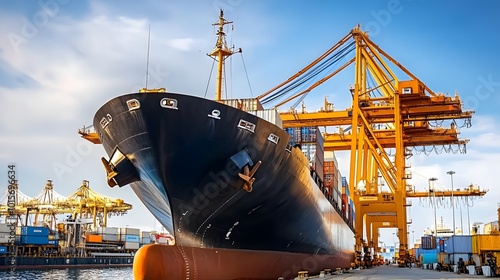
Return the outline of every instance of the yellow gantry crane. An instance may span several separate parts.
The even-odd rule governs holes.
[[[407,221],[407,198],[424,196],[424,192],[416,192],[405,182],[410,178],[405,159],[411,157],[410,148],[424,146],[455,146],[464,149],[468,139],[459,139],[455,120],[461,120],[469,126],[473,111],[464,111],[457,93],[452,97],[436,94],[413,74],[371,41],[366,33],[361,31],[359,25],[325,53],[284,82],[258,97],[263,104],[274,102],[281,97],[283,101],[276,103],[275,108],[296,99],[300,100],[311,91],[354,63],[354,82],[348,90],[352,99],[352,107],[345,110],[335,111],[333,105],[325,99],[325,106],[319,112],[306,112],[303,106],[301,113],[294,109],[281,113],[284,128],[312,126],[337,126],[340,130],[336,133],[324,133],[324,151],[350,151],[349,190],[355,205],[357,219],[355,224],[356,250],[360,252],[367,243],[376,249],[378,242],[372,239],[369,224],[374,231],[381,227],[397,227],[400,241],[399,255],[401,259],[408,258]],[[312,75],[340,62],[351,51],[355,56],[333,70],[304,90],[294,93],[289,97],[283,98],[289,91],[303,85]],[[381,175],[390,189],[390,193],[380,193],[379,188],[379,175]],[[471,191],[456,192],[456,196],[483,196],[485,191]],[[430,123],[447,121],[451,121],[450,128],[432,127]],[[407,80],[400,80],[388,64],[396,65],[398,72],[407,76]],[[390,148],[395,150],[395,154],[390,157],[386,150]],[[440,195],[452,195],[449,191]],[[365,242],[363,238],[365,234],[369,240]]]
[[[108,216],[115,215],[122,215],[132,208],[131,204],[125,202],[121,199],[113,199],[100,194],[89,188],[89,181],[84,180],[81,185],[76,191],[66,198],[56,193],[51,180],[48,180],[41,194],[36,198],[22,200],[16,199],[15,210],[14,212],[16,216],[24,225],[28,225],[28,220],[30,215],[34,215],[33,226],[42,225],[51,228],[55,228],[57,215],[71,215],[72,219],[83,218],[93,218],[93,224],[94,228],[98,226],[106,226]],[[6,217],[10,214],[8,205],[0,205],[0,215]],[[101,217],[101,221],[98,224],[97,217]],[[24,221],[20,220],[22,216],[26,217]],[[42,217],[41,221],[38,220],[41,215]]]

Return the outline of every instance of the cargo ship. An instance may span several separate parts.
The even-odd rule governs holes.
[[[162,235],[133,228],[99,227],[93,230],[86,230],[86,225],[90,224],[90,219],[66,219],[58,229],[52,229],[41,226],[13,226],[6,224],[0,224],[0,270],[39,269],[70,268],[128,267],[132,266],[135,253],[142,246],[146,244],[158,243],[169,244],[170,238],[162,240]]]
[[[319,128],[316,134],[314,158],[306,158],[299,143],[294,143],[293,137],[282,128],[279,114],[275,109],[265,110],[257,99],[222,100],[221,96],[223,65],[224,58],[236,52],[226,47],[223,26],[228,23],[220,12],[216,47],[210,55],[219,63],[216,101],[185,94],[168,92],[164,89],[146,89],[114,98],[97,110],[93,121],[94,129],[110,159],[102,158],[110,186],[130,186],[147,208],[175,238],[175,246],[145,246],[138,251],[134,263],[134,276],[141,279],[229,279],[288,279],[300,271],[319,273],[322,269],[349,268],[354,258],[354,235],[352,226],[343,211],[338,192],[334,195],[323,183],[323,150]]]

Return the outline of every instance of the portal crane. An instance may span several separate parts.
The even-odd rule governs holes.
[[[414,192],[408,192],[409,187],[405,181],[410,178],[407,171],[406,158],[411,156],[410,149],[418,146],[450,145],[465,146],[467,139],[459,139],[455,121],[461,119],[469,126],[473,111],[464,111],[457,93],[454,97],[448,97],[434,92],[407,69],[370,40],[367,34],[361,31],[359,25],[325,53],[282,83],[258,97],[262,104],[276,103],[280,106],[295,99],[303,99],[309,92],[354,63],[354,82],[349,89],[352,100],[352,107],[336,112],[333,105],[325,100],[324,108],[318,112],[307,113],[302,106],[302,113],[294,109],[281,113],[284,127],[323,126],[340,126],[339,132],[325,134],[325,151],[350,150],[349,191],[353,197],[357,215],[355,223],[356,250],[360,252],[365,245],[363,221],[365,216],[392,216],[394,220],[391,225],[397,227],[400,240],[399,256],[403,259],[408,258],[407,226],[408,222],[406,214],[407,198],[418,194]],[[301,87],[319,73],[326,72],[325,68],[329,71],[323,78],[319,79],[309,87],[296,93],[289,90]],[[390,190],[390,194],[379,193],[378,176],[382,175]],[[430,122],[452,120],[451,128],[436,128],[431,126]],[[407,75],[408,80],[400,80],[389,66],[389,62],[395,65],[399,71]],[[336,69],[330,70],[331,66],[339,62],[353,51],[354,57]],[[395,149],[395,155],[390,157],[386,151],[387,147]],[[466,195],[477,195],[475,192]]]
[[[98,226],[106,226],[108,216],[115,215],[122,215],[132,208],[131,204],[125,202],[121,199],[113,199],[100,194],[89,188],[89,181],[84,180],[79,188],[67,198],[65,198],[56,192],[53,188],[52,180],[48,180],[41,194],[36,198],[16,199],[16,203],[14,212],[16,216],[24,225],[28,225],[28,220],[30,215],[35,214],[33,225],[39,225],[39,216],[42,216],[42,224],[51,228],[55,228],[56,215],[71,215],[72,219],[83,218],[92,219],[94,228]],[[0,205],[0,215],[7,217],[9,213],[9,209],[8,205]],[[98,217],[102,217],[100,223],[96,222]],[[24,215],[24,221],[20,220]]]

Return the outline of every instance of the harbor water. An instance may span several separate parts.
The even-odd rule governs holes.
[[[108,279],[119,280],[124,280],[133,279],[132,267],[126,267],[124,268],[110,268],[88,269],[59,269],[37,270],[27,270],[5,271],[0,271],[0,279],[5,280],[78,280],[91,280],[95,279],[104,280]]]

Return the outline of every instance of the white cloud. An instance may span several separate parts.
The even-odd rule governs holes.
[[[169,40],[168,45],[175,49],[177,49],[183,51],[187,51],[191,50],[194,40],[193,38],[176,38],[178,39],[173,39]]]

